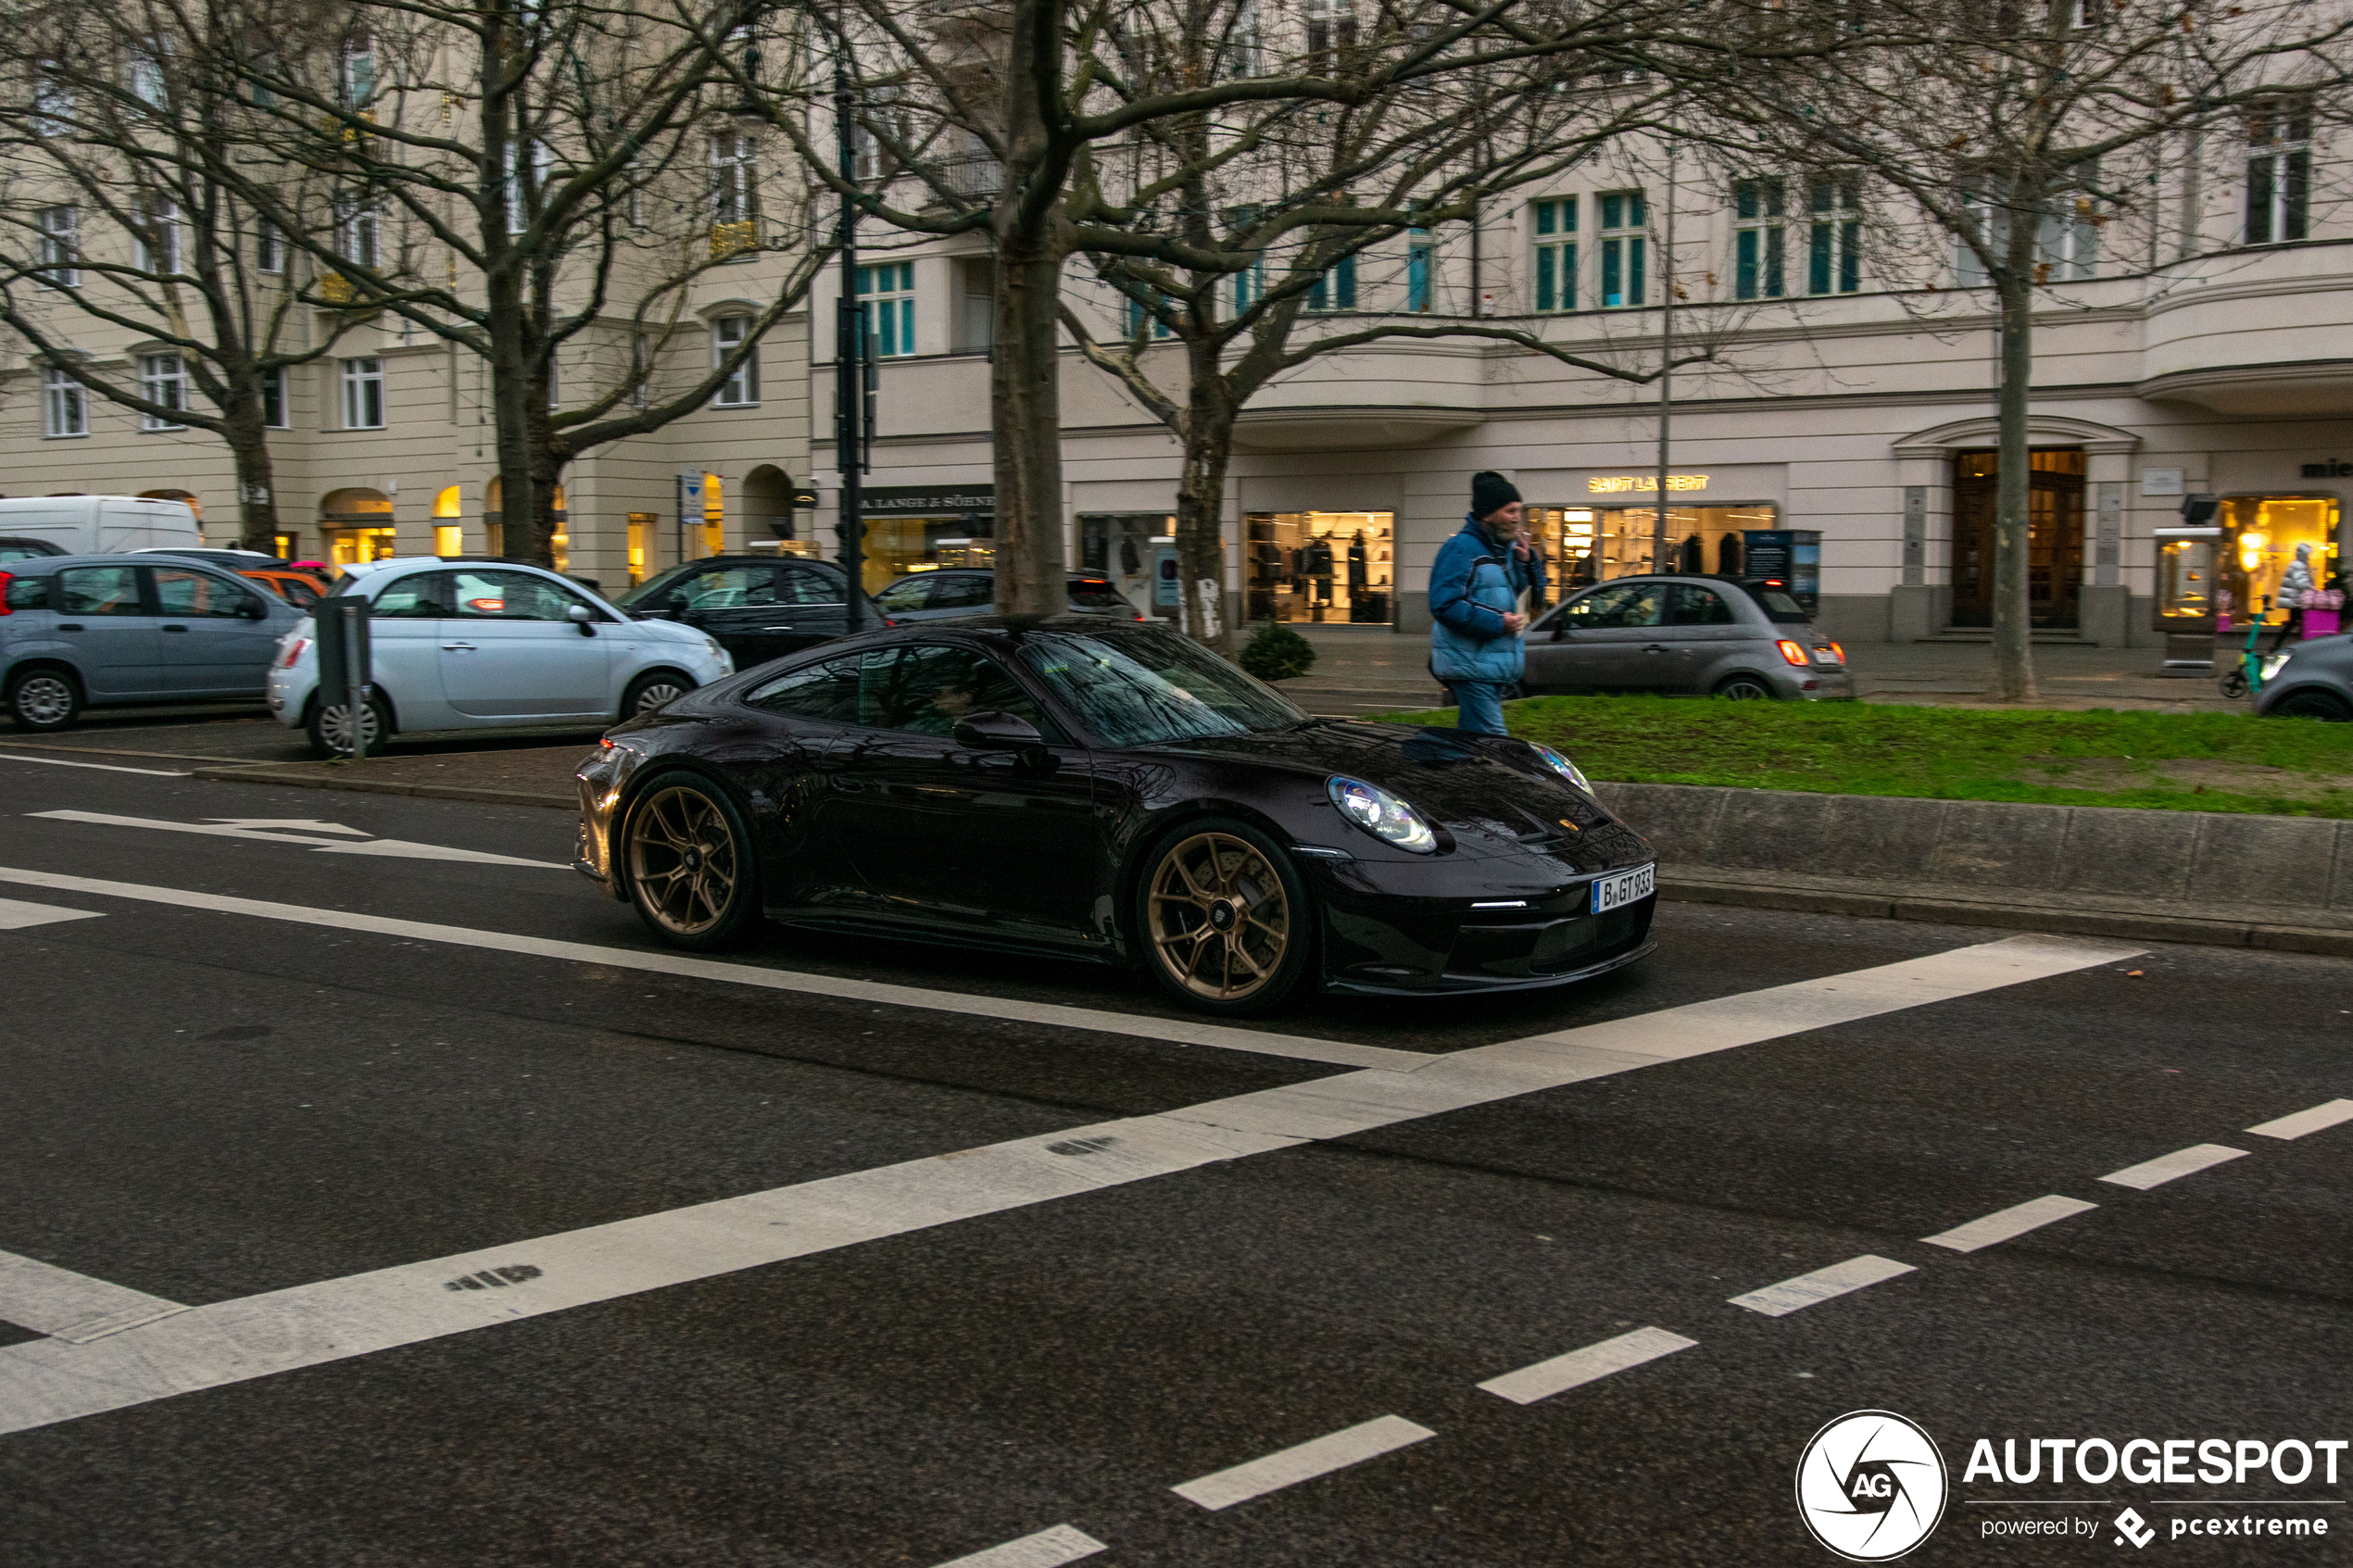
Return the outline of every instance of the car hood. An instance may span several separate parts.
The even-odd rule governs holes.
[[[1451,831],[1461,851],[1476,854],[1530,848],[1553,854],[1573,846],[1579,862],[1617,863],[1633,855],[1647,857],[1648,846],[1592,798],[1549,771],[1504,759],[1520,743],[1461,737],[1450,730],[1353,721],[1319,721],[1292,731],[1190,741],[1157,749],[1247,762],[1316,775],[1344,774],[1394,793]]]

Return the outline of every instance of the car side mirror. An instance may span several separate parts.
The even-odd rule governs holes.
[[[575,603],[568,607],[564,617],[578,627],[582,636],[596,636],[595,621],[596,612],[587,606]]]
[[[996,750],[1014,750],[1043,745],[1042,735],[1033,724],[1016,715],[1000,710],[986,710],[966,715],[956,721],[951,735],[957,744],[975,749]]]

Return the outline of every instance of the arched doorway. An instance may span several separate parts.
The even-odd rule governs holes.
[[[500,477],[494,476],[488,481],[484,495],[484,527],[489,554],[497,558],[506,556],[503,519],[503,486]],[[560,572],[568,569],[569,537],[568,502],[564,487],[560,483],[555,487],[553,510],[556,529],[551,540],[555,570]]]
[[[742,508],[746,545],[763,539],[790,540],[796,538],[796,520],[792,503],[793,488],[789,477],[774,465],[762,465],[752,469],[742,483]]]
[[[324,556],[329,564],[338,566],[360,564],[390,558],[395,554],[394,506],[388,495],[369,487],[350,487],[329,493],[320,504],[320,526],[326,544]]]
[[[462,499],[460,486],[452,484],[437,491],[433,509],[434,523],[434,554],[452,558],[462,554]]]

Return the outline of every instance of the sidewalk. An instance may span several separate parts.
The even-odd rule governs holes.
[[[1310,674],[1280,684],[1295,703],[1320,716],[1343,717],[1446,705],[1445,696],[1428,674],[1428,637],[1398,635],[1385,629],[1308,625],[1294,626],[1316,649],[1317,662]],[[2157,673],[2162,655],[2158,648],[2116,648],[2037,645],[2032,651],[2043,696],[2027,707],[2056,709],[2106,708],[2171,711],[2246,711],[2247,704],[2221,697],[2213,679],[2166,678]],[[1852,644],[1846,649],[1860,701],[1934,706],[2000,707],[1986,700],[1992,649],[1983,643]]]

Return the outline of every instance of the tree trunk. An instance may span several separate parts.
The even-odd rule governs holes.
[[[1235,633],[1224,606],[1223,497],[1231,452],[1236,409],[1217,366],[1217,345],[1189,344],[1191,373],[1188,412],[1182,435],[1182,466],[1176,499],[1176,540],[1180,585],[1181,628],[1189,635],[1230,656]]]
[[[990,379],[995,473],[995,607],[1000,614],[1053,614],[1069,606],[1064,571],[1057,321],[1060,257],[1053,255],[1018,255],[1000,247]]]
[[[507,553],[532,563],[553,570],[555,566],[553,535],[562,529],[556,509],[560,461],[554,448],[553,433],[549,424],[547,389],[543,377],[535,377],[524,410],[532,486],[528,531],[519,539],[510,532],[507,537]]]
[[[2014,208],[2008,262],[1998,278],[2001,371],[1993,606],[1993,660],[1991,697],[2003,702],[2029,701],[2038,696],[2032,659],[2030,585],[2031,456],[2029,431],[2032,366],[2032,221]]]
[[[522,309],[513,277],[493,270],[486,280],[495,446],[501,494],[499,548],[496,553],[526,559],[535,511],[535,483],[530,408],[534,386],[537,385],[544,426],[545,386],[530,374],[521,343]]]
[[[226,412],[223,433],[232,453],[240,509],[239,546],[275,556],[278,518],[274,498],[273,473],[262,410],[258,396],[248,399],[237,399]]]

